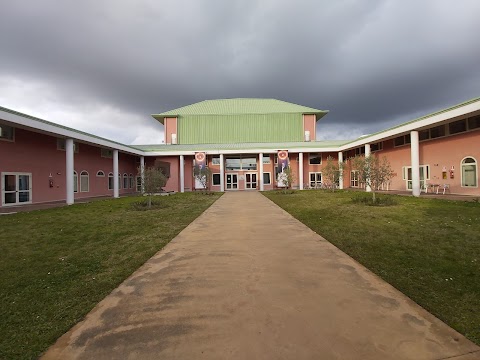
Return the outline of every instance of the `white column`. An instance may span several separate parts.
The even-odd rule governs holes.
[[[224,156],[223,154],[220,154],[220,191],[224,192],[225,190],[225,181]]]
[[[140,159],[140,169],[141,185],[141,189],[142,195],[144,192],[144,176],[145,164],[145,160],[144,156],[141,156]]]
[[[65,143],[66,151],[66,202],[69,206],[74,203],[74,143],[73,139],[66,139]]]
[[[419,165],[420,167],[419,160],[419,138],[418,131],[411,131],[410,135],[411,141],[411,156],[412,178],[412,195],[417,197],[420,196],[420,174]]]
[[[185,167],[184,155],[180,155],[180,165],[179,163],[180,169],[180,192],[183,193],[184,193],[185,189],[185,177],[184,173]]]
[[[260,187],[260,191],[264,191],[264,187],[263,174],[264,170],[263,169],[263,153],[259,153],[259,177]]]
[[[114,176],[113,179],[114,189],[114,193],[113,197],[118,199],[119,195],[119,172],[118,163],[119,157],[118,150],[113,150],[113,172]]]
[[[298,169],[299,174],[298,179],[299,177],[299,189],[302,190],[304,189],[304,181],[303,176],[304,178],[303,169],[303,153],[299,153],[299,171]]]
[[[339,170],[339,189],[343,189],[344,188],[343,179],[343,164],[342,166],[343,160],[343,152],[339,151],[338,154],[338,158]]]
[[[369,157],[371,155],[371,151],[370,144],[365,144],[365,157]],[[366,192],[371,192],[371,187],[367,185],[366,186]]]

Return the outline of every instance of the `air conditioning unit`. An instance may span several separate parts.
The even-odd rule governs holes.
[[[306,130],[308,131],[305,131],[305,135],[304,138],[306,142],[309,142],[310,140],[310,131]]]
[[[177,143],[177,135],[172,133],[171,136],[171,143],[172,145],[176,145]]]

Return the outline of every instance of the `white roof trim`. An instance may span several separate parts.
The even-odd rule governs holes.
[[[408,133],[425,127],[429,127],[437,123],[440,123],[447,120],[466,115],[480,110],[480,101],[479,101],[447,111],[441,113],[424,119],[396,127],[390,130],[385,131],[378,134],[363,138],[358,139],[353,142],[338,147],[339,152],[367,144],[377,142],[389,138],[397,136],[403,133]]]
[[[138,155],[144,155],[143,151],[139,150],[123,145],[106,140],[100,139],[96,137],[59,127],[51,124],[45,123],[16,114],[0,110],[0,120],[3,120],[35,130],[39,130],[56,136],[59,136],[89,143],[99,146],[112,149],[116,149],[126,153]]]

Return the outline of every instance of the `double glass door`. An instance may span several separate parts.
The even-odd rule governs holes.
[[[257,187],[257,173],[246,173],[245,176],[245,189],[256,189]]]
[[[238,174],[234,173],[227,173],[226,176],[226,189],[229,190],[237,190],[238,188]]]
[[[2,206],[7,206],[11,205],[31,203],[32,199],[32,177],[31,173],[15,173],[5,172],[1,174],[2,178]]]

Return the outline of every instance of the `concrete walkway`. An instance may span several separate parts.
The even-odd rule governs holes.
[[[364,268],[257,192],[231,192],[226,194],[98,305],[83,321],[62,337],[46,354],[44,359],[348,359],[392,359],[437,360],[444,359],[467,360],[480,359],[480,348],[450,328]]]

